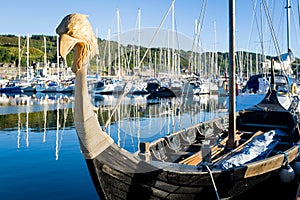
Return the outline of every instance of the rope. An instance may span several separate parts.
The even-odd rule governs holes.
[[[279,152],[276,153],[279,154],[284,154],[284,160],[283,165],[286,164],[284,165],[288,164],[288,156],[286,152],[279,151]]]
[[[163,19],[160,24],[159,27],[154,34],[154,35],[151,40],[148,46],[148,47],[145,52],[142,58],[138,64],[138,67],[141,67],[141,64],[144,60],[146,56],[154,41],[162,26],[166,19],[166,18],[170,12],[173,6],[174,6],[175,0],[172,0],[172,2],[167,12],[164,16]]]
[[[203,163],[203,164],[207,169],[209,173],[210,177],[212,181],[213,186],[216,194],[217,199],[220,200],[219,194],[218,193],[217,188],[215,184],[213,176],[211,171],[207,164]]]
[[[106,128],[111,121],[111,119],[113,115],[119,106],[124,97],[130,90],[133,84],[132,85],[132,81],[136,78],[137,72],[131,77],[132,78],[128,80],[123,89],[124,92],[120,95],[116,104],[114,107],[112,112],[105,124],[103,128],[104,132]],[[168,10],[160,24],[158,29],[156,31],[150,42],[149,46],[144,54],[142,58],[138,64],[138,67],[141,67],[141,62],[142,64],[144,60],[156,37],[164,22],[175,2],[175,0],[172,0],[172,2]]]
[[[277,38],[276,37],[274,27],[273,28],[272,23],[273,25],[272,20],[269,13],[268,7],[265,1],[266,0],[263,0],[263,4],[265,11],[265,15],[266,13],[267,20],[271,33],[272,37],[275,47],[276,52],[280,62],[281,62],[280,54],[281,56],[281,54]]]

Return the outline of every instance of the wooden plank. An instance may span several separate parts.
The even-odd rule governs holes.
[[[191,165],[195,166],[202,161],[202,152],[200,149],[200,151],[183,160],[178,163],[183,164]],[[228,140],[228,137],[227,137],[223,139],[223,140],[211,147],[211,150],[212,154],[211,155],[213,159],[216,155],[217,155],[224,150],[224,148]],[[240,140],[241,134],[240,134],[236,136],[236,140]]]
[[[241,151],[244,146],[253,140],[253,138],[265,132],[259,131],[258,131],[252,135],[249,139],[239,146],[231,151],[218,158],[213,161],[216,165],[219,165],[222,160],[223,159],[229,156],[230,154],[235,153]]]

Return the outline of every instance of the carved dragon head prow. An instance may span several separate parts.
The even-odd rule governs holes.
[[[60,55],[65,59],[67,55],[74,47],[74,58],[72,67],[72,71],[75,73],[87,62],[98,53],[98,49],[97,40],[95,36],[89,21],[88,20],[88,16],[83,14],[70,14],[63,18],[63,19],[59,25],[56,30],[57,34],[60,35]]]
[[[56,31],[60,36],[60,55],[65,58],[70,51],[74,48],[74,56],[72,70],[76,74],[75,91],[74,121],[76,130],[80,143],[82,152],[86,159],[93,159],[112,144],[114,142],[101,128],[96,114],[94,111],[94,107],[90,100],[90,95],[88,91],[87,81],[86,77],[90,59],[98,53],[98,49],[97,40],[92,30],[92,28],[88,20],[87,15],[79,14],[71,14],[64,17],[62,21],[57,28]]]

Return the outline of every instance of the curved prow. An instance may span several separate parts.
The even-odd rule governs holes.
[[[77,133],[80,143],[82,152],[86,159],[91,159],[95,157],[113,143],[113,140],[102,130],[98,120],[97,114],[94,111],[94,106],[92,105],[88,91],[87,74],[87,69],[89,65],[89,60],[98,53],[97,40],[93,33],[92,28],[88,20],[86,15],[80,14],[70,14],[65,17],[55,31],[60,35],[60,53],[63,58],[66,58],[67,54],[74,48],[74,56],[72,70],[76,75],[75,90],[75,97],[74,120]]]

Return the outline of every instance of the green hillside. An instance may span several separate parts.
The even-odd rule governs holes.
[[[57,53],[56,49],[57,37],[55,36],[32,35],[29,39],[29,65],[38,62],[44,63],[44,36],[46,39],[46,47],[47,63],[57,63]],[[117,42],[110,42],[111,61],[110,65],[108,62],[108,41],[99,39],[99,56],[91,61],[91,70],[96,72],[96,66],[98,65],[103,73],[107,73],[109,64],[110,66],[117,66]],[[18,37],[14,35],[0,35],[0,63],[13,63],[17,66],[19,61],[18,46]],[[258,61],[260,61],[262,56],[259,54],[248,52],[237,52],[237,71],[242,70],[245,74],[247,68],[239,66],[248,66],[249,71],[251,65],[253,72]],[[137,46],[128,45],[127,47],[121,46],[121,54],[122,58],[121,65],[127,69],[134,69],[132,68],[138,64],[133,60],[136,60],[137,54]],[[166,49],[156,48],[152,48],[145,57],[143,62],[143,66],[155,66],[154,62],[161,63],[165,62],[166,56],[165,55],[167,51]],[[190,59],[192,55],[190,51],[182,51],[181,49],[179,53],[176,49],[175,54],[180,56],[180,61],[181,71],[185,71],[187,69],[192,69],[193,61],[199,65],[200,60],[198,53],[197,60]],[[201,65],[206,68],[206,73],[210,73],[215,54],[210,52],[201,53]],[[217,65],[221,74],[223,72],[228,68],[228,53],[224,53],[218,52]],[[26,67],[26,62],[27,40],[26,36],[20,36],[21,67]],[[71,51],[67,58],[67,65],[70,66],[72,62],[73,55]],[[140,60],[146,51],[146,48],[141,47],[140,52]],[[299,58],[298,60],[294,63],[299,63]],[[197,72],[197,70],[193,70],[193,72]]]

